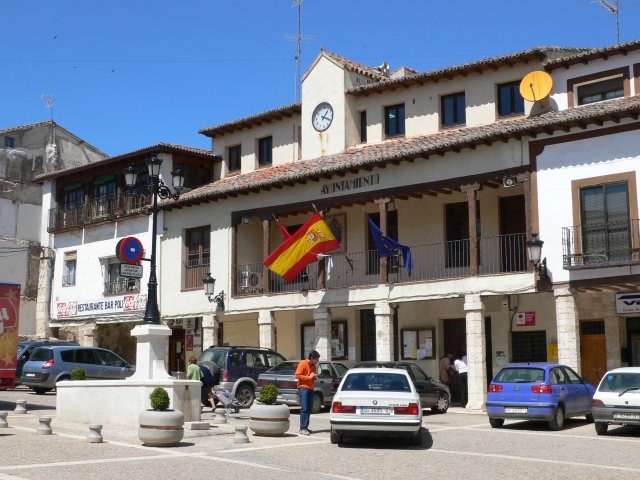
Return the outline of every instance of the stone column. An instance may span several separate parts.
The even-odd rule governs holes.
[[[260,310],[258,314],[259,340],[259,346],[269,348],[276,350],[275,320],[275,318],[272,312],[267,310]]]
[[[330,361],[332,359],[330,339],[331,341],[331,314],[328,308],[321,307],[316,309],[315,309],[313,314],[315,325],[315,332],[314,349],[320,353],[320,360]]]
[[[381,361],[394,361],[393,329],[393,324],[392,311],[389,302],[381,302],[375,304],[374,310],[376,327],[376,360]]]
[[[53,259],[49,256],[50,250],[46,248],[42,250],[48,253],[40,260],[39,277],[41,280],[38,284],[36,311],[36,333],[39,338],[48,338],[51,336],[50,321],[50,313],[51,291],[52,275]]]
[[[465,295],[464,309],[466,314],[467,355],[468,377],[468,398],[467,409],[472,410],[483,410],[486,405],[486,388],[487,384],[486,369],[486,352],[484,320],[484,307],[480,294]]]
[[[604,319],[607,364],[606,366],[607,370],[622,367],[621,354],[621,324],[623,324],[622,318],[618,316],[606,316]]]
[[[85,346],[97,346],[96,338],[95,337],[97,332],[97,327],[95,323],[90,323],[82,325],[78,329],[78,344]]]
[[[202,321],[202,349],[204,350],[209,347],[218,345],[218,334],[219,322],[216,314],[211,314],[207,315],[204,315]]]
[[[558,362],[569,366],[580,374],[581,366],[579,332],[579,318],[576,303],[575,293],[567,287],[554,289],[558,344]]]

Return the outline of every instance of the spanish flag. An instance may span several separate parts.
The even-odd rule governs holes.
[[[291,281],[308,265],[318,260],[318,254],[340,248],[340,244],[336,239],[327,224],[319,213],[315,213],[308,222],[307,222],[288,238],[270,255],[262,262],[272,271],[281,276],[287,281]]]

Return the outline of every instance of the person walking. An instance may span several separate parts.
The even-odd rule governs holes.
[[[468,369],[466,361],[466,354],[458,353],[457,357],[454,363],[454,367],[458,374],[458,380],[460,391],[460,399],[462,407],[465,408],[468,400],[467,378],[468,374]]]
[[[307,359],[300,361],[297,367],[295,374],[298,385],[298,393],[301,408],[300,413],[300,426],[299,435],[308,435],[312,433],[309,429],[310,414],[313,407],[313,403],[315,382],[317,378],[317,365],[321,354],[313,349],[308,355]]]
[[[197,380],[202,382],[203,376],[199,366],[196,364],[197,360],[195,356],[191,356],[189,359],[189,365],[187,369],[187,379],[192,380]]]
[[[452,353],[448,353],[441,358],[439,364],[439,377],[440,381],[451,387],[454,368],[453,363],[455,359],[454,355]]]

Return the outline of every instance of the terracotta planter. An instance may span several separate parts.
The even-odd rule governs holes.
[[[184,414],[178,410],[168,410],[162,411],[146,410],[139,413],[139,423],[138,436],[144,445],[160,447],[177,445],[182,439],[184,435]]]
[[[270,405],[262,404],[257,401],[249,408],[250,421],[249,419],[249,428],[253,431],[255,435],[262,436],[277,436],[282,435],[289,430],[290,422],[290,411],[287,405],[278,404]]]

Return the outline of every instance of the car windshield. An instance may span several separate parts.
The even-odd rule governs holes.
[[[268,373],[292,375],[295,374],[295,371],[299,362],[283,362],[268,370]]]
[[[622,392],[629,389],[640,388],[640,374],[636,373],[608,373],[603,379],[599,387],[599,391],[606,392]]]
[[[411,390],[407,377],[405,375],[390,373],[357,373],[348,374],[344,382],[342,389],[344,391],[381,391],[410,392]]]
[[[494,382],[499,383],[532,383],[543,382],[545,377],[544,373],[545,373],[544,369],[539,368],[517,367],[511,368],[504,368],[495,376]]]

